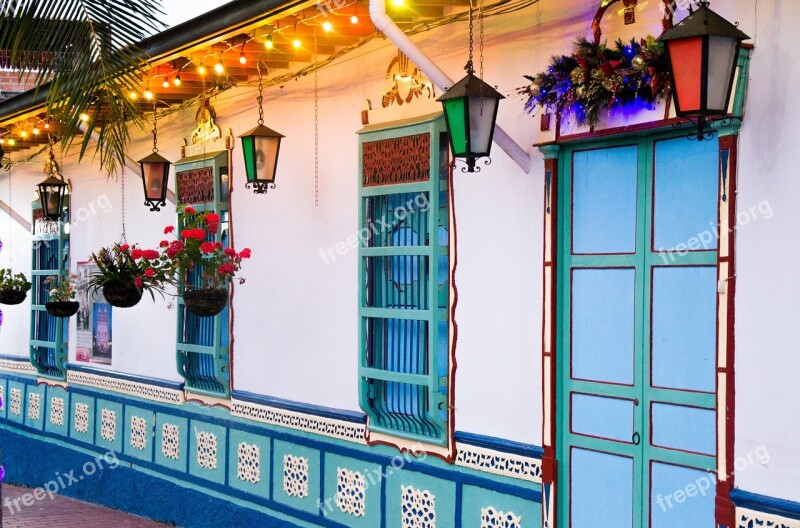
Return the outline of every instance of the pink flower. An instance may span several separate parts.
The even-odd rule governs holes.
[[[153,268],[149,268],[145,270],[144,275],[146,277],[154,277],[155,275],[155,271]]]
[[[189,206],[186,206],[184,210],[184,214],[195,214],[196,212],[197,211],[193,208]]]
[[[133,249],[130,254],[132,259],[136,260],[140,259],[143,255],[143,254],[142,250],[138,249]]]
[[[249,248],[244,248],[239,254],[238,256],[243,259],[249,259],[251,256],[251,249]]]
[[[200,245],[200,251],[205,254],[209,254],[214,252],[216,248],[215,249],[215,244],[211,242],[205,242]]]
[[[120,246],[120,251],[124,252],[128,252],[128,251],[130,247],[128,244],[124,244]]]
[[[174,232],[175,228],[174,226],[168,226],[164,228],[164,234],[168,234]]]

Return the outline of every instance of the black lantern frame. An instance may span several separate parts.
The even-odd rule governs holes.
[[[676,112],[678,117],[697,121],[697,140],[709,138],[711,133],[706,131],[710,117],[727,116],[740,52],[740,43],[749,37],[734,25],[710,9],[708,0],[696,0],[696,9],[690,8],[690,14],[678,24],[664,32],[657,40],[664,43]]]
[[[257,98],[259,114],[257,126],[240,136],[244,158],[244,163],[247,181],[245,188],[252,189],[255,194],[266,194],[268,190],[277,188],[275,182],[281,141],[285,136],[265,126],[263,116],[263,87],[262,60],[257,63],[259,77],[258,92]]]
[[[166,198],[168,191],[169,170],[172,163],[158,153],[157,142],[157,118],[156,109],[154,103],[153,114],[153,146],[152,153],[139,161],[144,194],[145,198],[144,205],[150,207],[150,212],[159,212],[162,206],[166,206]]]
[[[61,179],[52,174],[37,185],[40,200],[44,216],[49,220],[56,222],[62,219],[64,201],[68,184]]]

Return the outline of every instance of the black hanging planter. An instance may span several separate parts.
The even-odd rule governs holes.
[[[56,317],[68,318],[76,314],[80,306],[79,302],[75,301],[52,301],[45,303],[45,307],[48,313]]]
[[[188,290],[184,292],[183,296],[186,309],[190,312],[201,317],[210,317],[219,314],[227,306],[228,292],[224,289],[205,289],[201,290]]]
[[[109,304],[115,307],[126,308],[132,307],[139,303],[143,294],[134,284],[117,281],[111,281],[104,284],[102,289],[104,297]]]
[[[0,304],[11,305],[16,305],[21,304],[25,300],[27,296],[27,292],[25,291],[14,289],[6,289],[4,290],[0,290]]]

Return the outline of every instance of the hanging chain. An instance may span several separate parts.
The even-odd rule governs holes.
[[[318,81],[318,68],[314,68],[314,124],[315,128],[314,133],[314,186],[315,200],[314,198],[315,207],[319,207],[319,104]],[[316,31],[315,29],[314,38],[314,63],[316,63],[317,57],[317,38]]]
[[[472,0],[470,0],[469,11],[469,55],[468,62],[465,69],[466,69],[468,73],[472,73],[474,71],[473,66],[473,7]]]
[[[125,203],[125,171],[123,168],[121,177],[122,181],[122,194],[121,207],[122,229],[122,235],[121,233],[122,242],[127,244],[126,233]]]
[[[156,108],[156,104],[154,101],[153,110],[153,152],[156,153],[158,152],[157,143],[157,119]]]
[[[8,246],[9,258],[9,270],[13,273],[14,256],[13,249],[13,226],[11,218],[13,210],[12,203],[13,205],[12,194],[12,167],[9,165],[8,174],[8,205],[9,209],[8,216],[8,222],[9,242]],[[33,221],[35,227],[35,218]]]
[[[483,68],[484,52],[484,14],[483,12],[484,0],[479,0],[479,10],[478,14],[479,20],[479,79],[482,81],[484,74]],[[483,91],[484,83],[482,82],[479,85],[479,95],[480,115],[483,116],[484,102],[484,96]]]
[[[257,65],[258,71],[258,96],[257,98],[259,115],[258,122],[259,126],[264,124],[263,113],[263,76],[261,68],[261,62],[260,58]]]

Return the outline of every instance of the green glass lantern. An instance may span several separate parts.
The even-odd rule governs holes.
[[[475,162],[478,158],[490,156],[499,102],[504,96],[473,73],[470,59],[467,68],[467,76],[446,91],[438,100],[442,102],[453,155],[466,160],[468,172],[476,172]]]
[[[252,189],[255,194],[266,194],[268,190],[276,187],[275,181],[280,145],[283,135],[265,126],[263,118],[263,79],[260,60],[258,64],[259,81],[257,98],[259,113],[258,123],[256,127],[240,136],[242,144],[247,183],[245,188]]]

